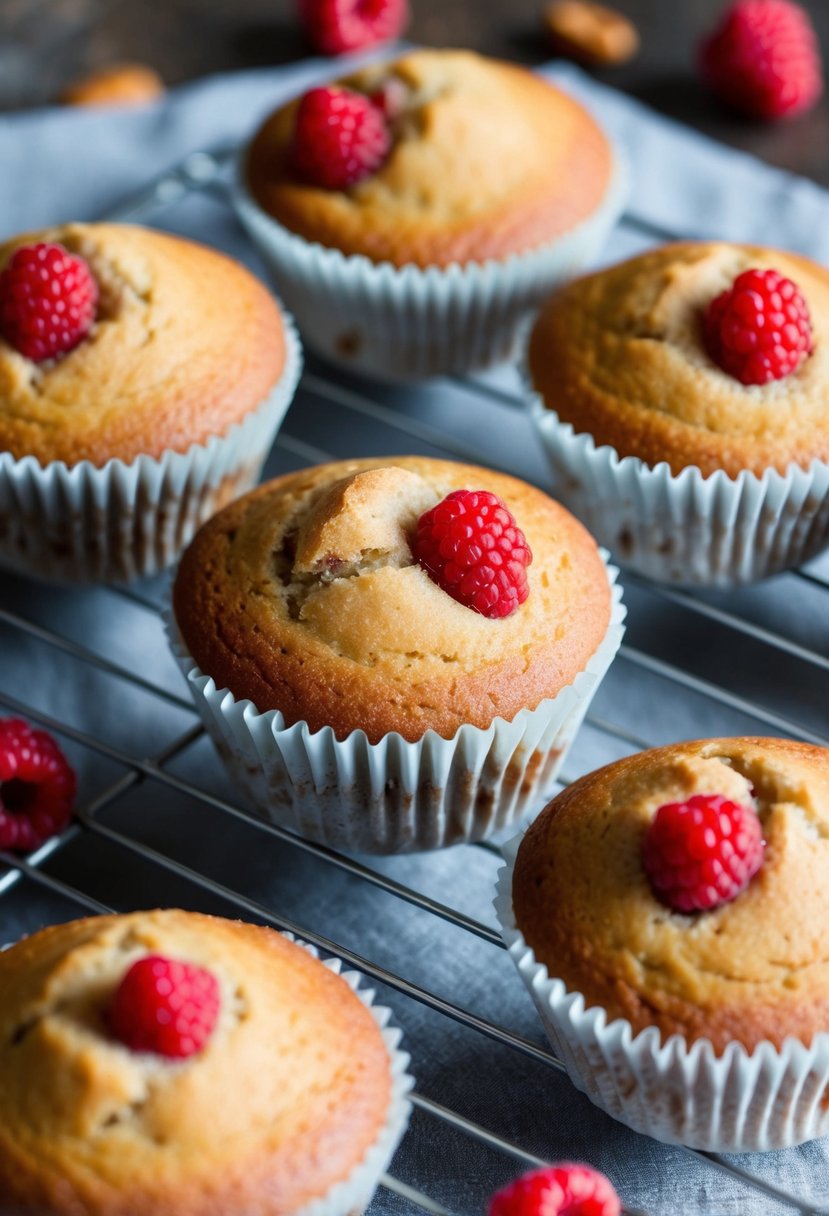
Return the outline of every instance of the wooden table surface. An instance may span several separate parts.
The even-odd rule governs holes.
[[[53,99],[63,84],[92,67],[126,59],[144,61],[156,67],[170,85],[209,73],[292,61],[308,53],[292,19],[293,0],[0,0],[0,110],[43,104]],[[829,103],[825,100],[805,118],[769,126],[742,120],[726,113],[699,87],[694,70],[694,49],[701,35],[712,26],[726,0],[616,0],[616,6],[634,19],[643,38],[638,58],[626,67],[600,72],[601,78],[638,97],[663,112],[770,161],[829,184]],[[465,46],[532,65],[551,57],[538,20],[544,0],[412,0],[411,40],[425,44]],[[825,56],[829,60],[829,0],[802,0],[815,21]]]

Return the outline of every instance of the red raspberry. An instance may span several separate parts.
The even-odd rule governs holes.
[[[17,248],[0,275],[0,335],[24,357],[37,362],[61,355],[73,349],[86,337],[94,321],[98,297],[98,287],[86,262],[57,244],[39,243]]]
[[[34,729],[21,719],[9,718],[0,721],[0,848],[22,852],[32,851],[65,828],[70,819],[76,791],[75,774],[54,739],[44,731]]]
[[[299,105],[290,156],[295,173],[310,184],[331,190],[342,190],[374,174],[384,162],[391,148],[391,138],[383,113],[364,95],[339,87],[314,88],[304,95]]]
[[[782,378],[796,371],[812,351],[812,329],[809,309],[796,285],[773,270],[751,269],[737,276],[731,288],[714,299],[708,307],[703,319],[705,341],[710,356],[722,369],[746,385],[763,384]]]
[[[218,982],[211,972],[198,966],[155,955],[141,958],[128,969],[115,993],[110,1010],[110,1025],[114,1036],[134,1052],[150,1052],[174,1059],[188,1058],[202,1050],[215,1028],[220,1006],[220,994]]]
[[[765,844],[759,819],[753,809],[733,802],[720,795],[696,795],[681,803],[667,804],[659,808],[645,836],[643,847],[643,864],[655,894],[671,909],[681,912],[708,910],[732,900],[745,889],[762,864]]]
[[[527,600],[529,592],[526,570],[533,558],[525,538],[505,504],[494,494],[484,491],[457,490],[420,517],[413,545],[414,556],[439,586],[457,601],[491,619],[508,616]]]
[[[364,48],[399,37],[407,24],[409,16],[408,0],[298,0],[298,15],[307,37],[316,50],[323,54],[334,55]]]
[[[822,69],[818,41],[811,21],[805,10],[790,0],[737,0],[716,29],[699,47],[699,66],[704,79],[723,102],[752,117],[771,119],[803,113],[814,105],[823,91]]]
[[[608,1179],[599,1172],[582,1165],[564,1164],[531,1172],[494,1195],[490,1203],[489,1216],[620,1216],[621,1210],[620,1200]]]

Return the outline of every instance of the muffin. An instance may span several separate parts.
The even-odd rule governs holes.
[[[72,106],[140,106],[159,100],[165,93],[164,83],[158,72],[150,66],[139,63],[118,63],[96,69],[71,81],[62,91],[60,98],[62,104]]]
[[[385,1029],[389,1011],[371,1007],[371,998],[301,947],[270,929],[174,910],[86,919],[48,928],[0,954],[0,1210],[8,1215],[73,1216],[82,1211],[87,1216],[221,1216],[242,1210],[264,1216],[343,1216],[364,1209],[403,1131],[408,1114],[406,1057],[396,1050],[399,1034]]]
[[[158,572],[174,559],[204,519],[254,483],[298,382],[300,356],[292,324],[260,282],[239,264],[214,251],[179,238],[135,227],[104,224],[71,224],[13,238],[0,247],[0,559],[31,573],[70,580],[126,579]],[[64,310],[51,312],[37,294],[44,289]]]
[[[241,160],[235,205],[311,346],[327,357],[363,370],[395,378],[413,378],[485,367],[509,356],[519,324],[552,287],[589,262],[620,212],[622,188],[617,161],[606,136],[582,106],[545,80],[521,68],[463,51],[426,50],[410,53],[395,62],[369,66],[326,90],[316,90],[280,108],[264,122]]]
[[[829,273],[805,258],[764,248],[718,243],[666,245],[568,285],[545,304],[533,328],[526,357],[531,411],[551,465],[558,494],[623,563],[650,576],[675,583],[725,585],[761,578],[809,559],[829,542]]]
[[[717,1151],[765,1150],[799,1143],[829,1132],[829,969],[823,948],[829,905],[824,873],[829,862],[829,751],[789,740],[745,738],[682,743],[630,756],[582,778],[556,797],[509,852],[512,870],[502,873],[498,906],[506,942],[572,1081],[608,1113],[659,1139]]]
[[[518,479],[484,469],[425,457],[341,461],[303,470],[272,481],[224,510],[204,527],[183,557],[175,581],[170,631],[173,647],[207,727],[238,784],[264,814],[306,836],[336,846],[383,853],[423,849],[484,837],[526,811],[551,784],[567,746],[621,640],[623,611],[602,557],[583,527],[549,497]],[[502,584],[489,574],[503,561],[506,600],[472,606],[448,591],[454,567],[430,575],[426,548],[440,532],[444,513],[472,538],[485,593]],[[493,557],[499,518],[513,548],[506,558]]]

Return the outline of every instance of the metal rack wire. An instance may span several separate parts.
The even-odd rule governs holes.
[[[0,661],[0,708],[42,725],[73,745],[119,767],[120,775],[82,805],[68,830],[26,859],[0,853],[0,897],[36,888],[67,900],[75,908],[97,913],[110,908],[56,864],[71,846],[97,840],[114,847],[137,865],[149,865],[156,881],[179,880],[235,909],[239,914],[291,932],[344,961],[393,994],[405,998],[530,1061],[541,1070],[564,1071],[561,1063],[546,1047],[462,1005],[281,913],[277,908],[143,840],[132,825],[112,826],[104,815],[144,782],[150,782],[217,812],[230,825],[290,845],[374,892],[399,900],[497,950],[504,949],[498,932],[489,924],[376,869],[252,817],[230,797],[206,788],[176,771],[175,762],[203,740],[201,724],[189,725],[161,750],[147,756],[113,745],[74,722],[46,712],[5,684]],[[444,382],[409,394],[338,376],[326,368],[311,366],[275,446],[274,459],[280,468],[356,453],[350,428],[365,424],[391,448],[428,450],[538,477],[521,452],[504,460],[496,445],[485,445],[486,425],[480,426],[475,444],[468,443],[468,412],[473,408],[502,430],[513,430],[523,415],[516,391],[500,383],[473,380]],[[820,677],[829,669],[829,658],[776,624],[758,620],[757,599],[716,597],[653,586],[633,576],[625,576],[626,594],[643,604],[643,621],[653,622],[669,611],[690,622],[694,637],[710,637],[713,630],[770,664],[789,664]],[[705,665],[693,672],[657,644],[649,649],[647,629],[635,630],[617,659],[627,680],[654,679],[676,696],[699,698],[719,720],[745,719],[770,732],[829,746],[829,725],[819,712],[803,722],[791,714],[792,695],[781,706],[761,703],[746,692],[734,692]],[[11,592],[0,589],[0,652],[22,639],[186,715],[196,715],[186,694],[107,656],[92,636],[79,641],[61,628],[41,624],[26,611],[28,587],[16,584]],[[199,153],[156,182],[118,214],[118,218],[144,218],[193,191],[215,192],[227,154]],[[414,1094],[415,1110],[526,1169],[542,1163],[542,1157],[421,1093]],[[747,1197],[761,1193],[787,1210],[813,1214],[826,1209],[775,1186],[742,1165],[716,1155],[683,1150],[713,1169],[726,1172],[743,1185]],[[631,729],[626,716],[595,708],[584,728],[607,745],[607,759],[663,741],[646,728]],[[418,1210],[441,1216],[467,1216],[482,1203],[458,1213],[389,1173],[382,1186]],[[123,609],[153,616],[159,609],[160,587],[110,588],[113,601]],[[829,593],[829,578],[814,568],[783,576],[816,597]],[[315,445],[318,433],[332,436],[341,450],[332,453]],[[634,216],[622,221],[646,239],[669,234],[644,231]],[[461,845],[497,854],[497,845]],[[572,760],[561,783],[577,774]],[[371,1212],[383,1212],[382,1192]],[[331,410],[340,421],[332,431]]]

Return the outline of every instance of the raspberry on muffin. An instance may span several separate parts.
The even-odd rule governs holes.
[[[333,190],[345,189],[374,174],[386,159],[391,146],[391,139],[384,114],[368,97],[343,88],[320,88],[311,89],[301,100],[296,114],[296,124],[289,156],[292,167],[298,177],[311,185]]]
[[[82,257],[71,254],[60,244],[41,242],[17,247],[0,275],[0,336],[26,358],[38,362],[67,353],[87,337],[95,319],[99,290],[88,264]]]

